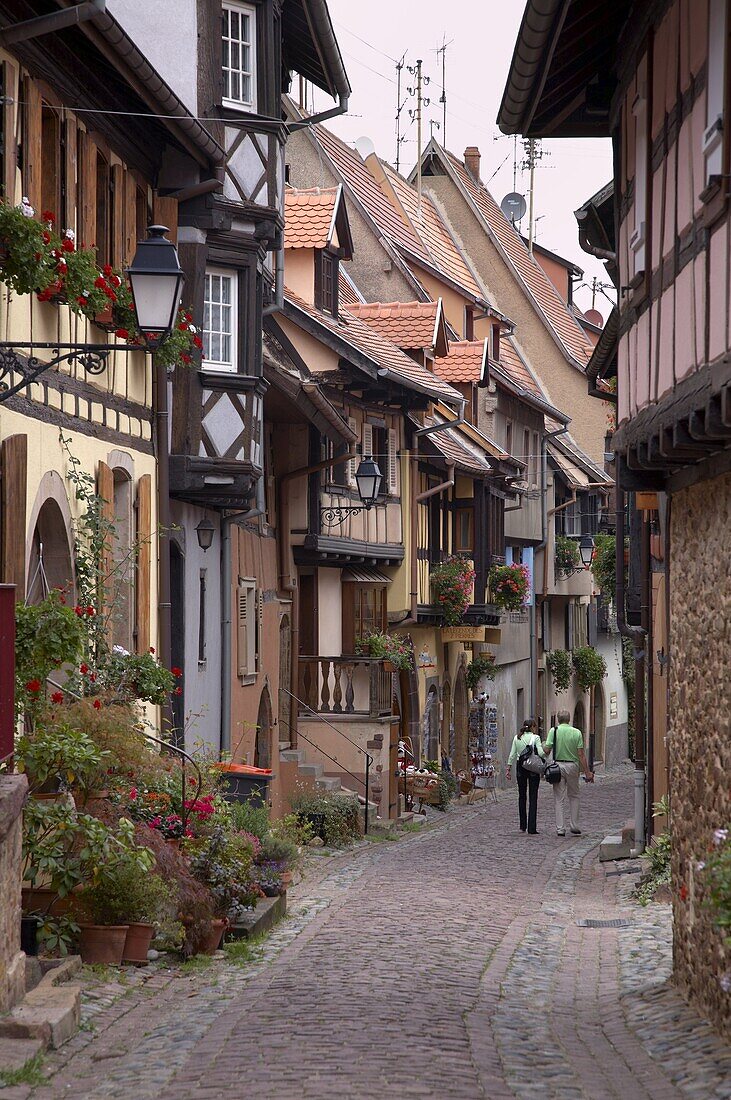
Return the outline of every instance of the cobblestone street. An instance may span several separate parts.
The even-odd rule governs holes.
[[[84,1000],[84,1031],[44,1063],[53,1075],[45,1087],[3,1089],[2,1100],[43,1100],[60,1097],[178,1100],[255,1096],[277,1100],[323,1100],[337,1097],[572,1098],[640,1100],[731,1097],[731,1053],[668,986],[670,929],[668,907],[641,909],[629,900],[628,876],[606,874],[618,866],[597,864],[597,841],[631,815],[632,777],[626,772],[582,788],[582,836],[558,838],[552,827],[552,798],[545,785],[540,792],[538,837],[520,834],[512,794],[495,804],[458,808],[435,828],[393,843],[376,843],[326,862],[291,895],[289,916],[268,938],[259,960],[242,967],[216,960],[208,970],[183,976],[162,969],[143,980],[140,972],[105,998]],[[627,928],[584,928],[576,920],[628,918]]]

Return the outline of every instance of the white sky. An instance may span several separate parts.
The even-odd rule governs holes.
[[[447,133],[434,129],[435,138],[461,157],[467,145],[477,145],[482,152],[481,175],[498,202],[513,188],[514,139],[500,135],[495,122],[524,6],[523,0],[489,0],[481,5],[472,0],[425,0],[412,4],[396,0],[329,0],[329,7],[353,91],[348,115],[326,123],[350,144],[363,135],[372,139],[380,156],[395,164],[396,61],[406,52],[406,66],[422,58],[424,73],[432,77],[425,93],[431,100],[424,118],[442,122],[442,90],[441,57],[435,52],[446,38]],[[573,211],[612,177],[611,148],[609,140],[554,140],[541,143],[545,154],[535,173],[536,240],[578,264],[589,281],[594,274],[604,283],[608,282],[603,266],[580,249]],[[417,159],[416,123],[411,124],[408,112],[416,103],[406,95],[406,88],[415,82],[404,66],[402,74],[402,98],[409,99],[401,114],[407,141],[402,145],[401,170],[406,176]],[[516,190],[528,194],[528,174],[517,167]],[[576,293],[577,304],[586,310],[591,304],[591,293],[582,289]],[[320,110],[332,104],[324,94],[315,89],[314,105]],[[599,293],[595,305],[606,318],[611,304]],[[424,127],[424,145],[431,133],[428,123]],[[527,236],[527,214],[520,227]],[[522,145],[518,141],[518,161],[523,159]]]

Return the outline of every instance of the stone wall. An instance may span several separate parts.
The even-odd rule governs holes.
[[[20,948],[21,888],[22,872],[21,837],[22,827],[22,810],[27,793],[27,781],[24,775],[0,776],[0,1014],[6,1012],[23,997],[25,990],[25,957]]]
[[[731,708],[731,586],[729,579],[729,532],[731,528],[731,473],[674,494],[671,505],[669,754],[673,856],[674,964],[676,979],[683,991],[723,1033],[731,1038],[731,997],[721,989],[720,979],[731,972],[731,950],[724,950],[721,939],[703,902],[702,873],[696,870],[697,861],[704,860],[715,829],[731,823],[731,739],[729,735]]]

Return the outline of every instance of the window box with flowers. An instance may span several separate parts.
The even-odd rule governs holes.
[[[581,567],[581,561],[578,543],[575,539],[558,533],[555,538],[555,562],[556,572],[559,577],[568,577]]]
[[[496,565],[491,568],[489,575],[489,586],[492,597],[492,602],[506,610],[521,611],[529,597],[530,577],[529,569],[524,565]]]
[[[394,636],[379,632],[372,632],[356,640],[356,652],[360,655],[366,655],[372,658],[379,659],[392,666],[394,671],[414,669],[412,648],[404,639]]]
[[[446,626],[457,626],[462,622],[464,615],[472,600],[475,572],[470,562],[464,557],[456,555],[448,558],[432,570],[430,578],[434,602],[442,613]]]

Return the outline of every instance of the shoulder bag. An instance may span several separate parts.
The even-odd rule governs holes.
[[[536,738],[534,734],[531,741],[523,750],[518,758],[518,762],[525,771],[539,776],[543,775],[546,766],[544,761],[539,754],[536,747]]]
[[[543,776],[549,784],[554,785],[558,784],[561,780],[562,776],[560,767],[556,760],[557,746],[557,729],[553,728],[548,733],[553,733],[554,739],[551,752],[552,750],[553,759],[551,763],[546,765],[544,769]]]

